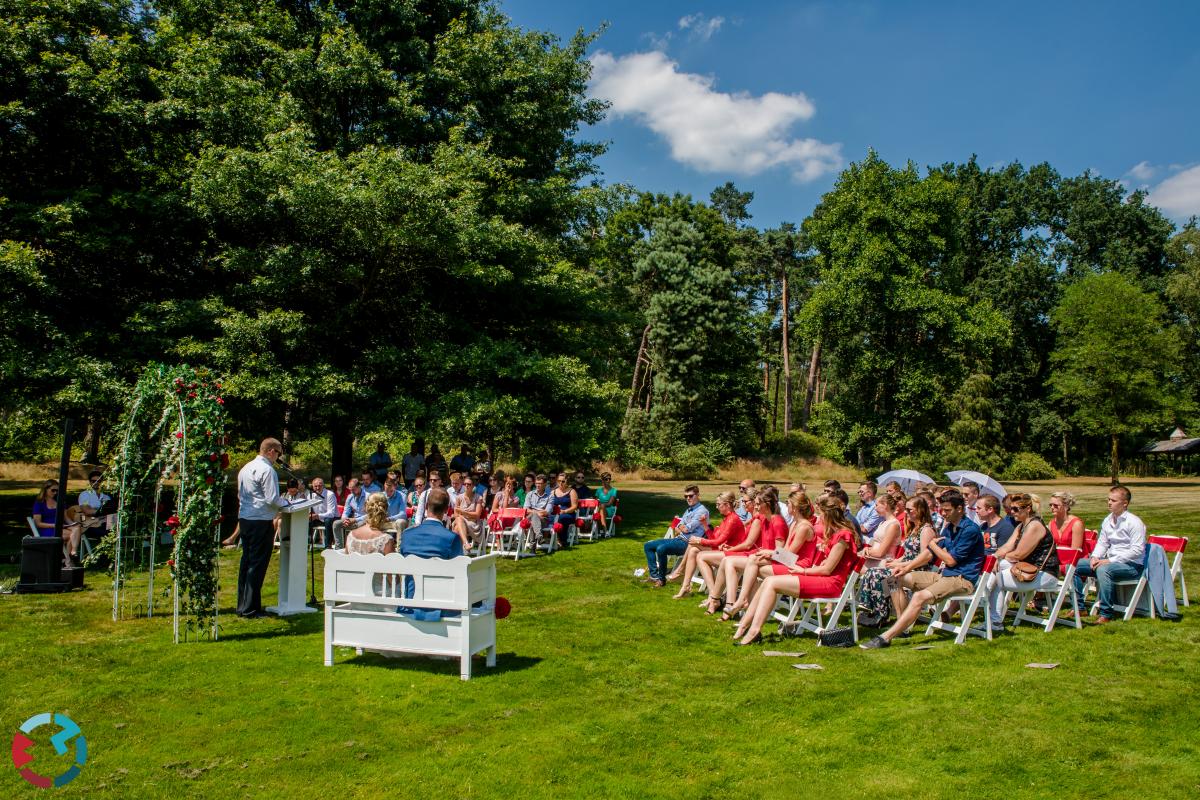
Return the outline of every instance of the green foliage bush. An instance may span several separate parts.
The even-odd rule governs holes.
[[[777,458],[789,461],[799,459],[815,459],[822,456],[826,441],[814,434],[797,430],[793,430],[786,435],[778,434],[771,434],[766,437],[765,445],[761,452],[762,456],[766,458]]]
[[[1057,477],[1057,472],[1053,465],[1037,454],[1030,452],[1018,452],[1013,457],[1001,477],[1005,480],[1021,481],[1030,480],[1048,480]]]

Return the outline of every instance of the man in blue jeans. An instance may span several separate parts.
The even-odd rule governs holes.
[[[1142,575],[1146,545],[1146,528],[1140,518],[1128,511],[1132,493],[1127,487],[1117,484],[1110,489],[1107,502],[1110,513],[1103,521],[1097,543],[1089,559],[1078,561],[1075,576],[1075,589],[1077,597],[1082,597],[1086,578],[1094,577],[1097,583],[1099,607],[1094,621],[1098,624],[1106,624],[1114,618],[1115,583],[1119,581],[1136,580]]]
[[[670,535],[666,538],[652,540],[645,543],[644,548],[649,571],[649,579],[654,587],[664,586],[668,556],[681,556],[686,552],[689,536],[703,537],[708,531],[709,512],[699,501],[699,488],[695,485],[688,485],[684,491],[684,497],[688,507],[668,531]]]

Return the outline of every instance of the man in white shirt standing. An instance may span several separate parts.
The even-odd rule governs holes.
[[[261,591],[271,556],[274,530],[273,521],[276,515],[288,503],[280,496],[278,475],[272,464],[283,454],[282,446],[278,439],[269,438],[262,440],[258,456],[244,466],[238,473],[239,524],[243,548],[239,571],[237,614],[245,618],[256,618],[268,616],[261,605]]]
[[[311,484],[311,497],[323,501],[319,505],[310,510],[310,521],[322,529],[322,547],[332,547],[334,522],[338,517],[336,494],[326,488],[323,478],[315,477]]]
[[[1110,513],[1103,521],[1098,540],[1090,558],[1077,563],[1075,577],[1075,589],[1077,596],[1082,597],[1085,578],[1094,577],[1097,583],[1099,606],[1095,622],[1102,625],[1114,619],[1115,582],[1139,579],[1143,571],[1146,542],[1146,528],[1140,518],[1128,511],[1132,493],[1127,487],[1117,484],[1110,489],[1107,502]]]

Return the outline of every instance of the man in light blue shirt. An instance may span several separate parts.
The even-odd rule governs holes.
[[[347,527],[351,529],[358,527],[365,518],[365,503],[368,496],[360,480],[351,478],[349,485],[349,492],[345,501],[341,518],[335,521],[333,526],[334,546],[340,549],[344,546],[344,534]]]
[[[272,464],[283,454],[282,446],[278,439],[268,438],[262,441],[258,456],[243,467],[238,474],[239,524],[243,548],[239,570],[237,612],[239,616],[253,618],[267,616],[261,604],[261,591],[273,548],[274,520],[277,513],[288,504],[280,495],[278,476]]]
[[[751,479],[744,479],[739,486],[739,499],[735,508],[735,512],[740,520],[745,524],[749,524],[753,512],[749,509],[747,501],[750,493],[756,486],[755,481]]]
[[[370,470],[363,470],[361,474],[360,482],[362,486],[365,497],[368,497],[374,493],[383,491],[383,486],[375,480],[374,473]]]
[[[531,524],[530,528],[532,539],[535,544],[539,541],[542,529],[549,517],[552,492],[547,485],[548,480],[546,474],[537,474],[535,478],[535,488],[527,492],[523,507],[529,512],[528,517]]]
[[[689,537],[694,536],[703,538],[708,533],[709,512],[699,501],[699,487],[693,484],[686,487],[683,494],[688,507],[679,518],[668,529],[669,537],[648,541],[643,545],[648,567],[648,577],[653,586],[662,587],[665,583],[668,556],[683,556],[687,549]]]
[[[858,495],[861,505],[855,516],[864,537],[871,537],[882,520],[875,508],[875,499],[877,492],[877,484],[873,482],[865,482],[858,488]]]
[[[398,486],[394,480],[390,479],[384,483],[384,493],[388,502],[388,519],[395,523],[399,529],[403,530],[407,523],[407,500],[404,490]]]

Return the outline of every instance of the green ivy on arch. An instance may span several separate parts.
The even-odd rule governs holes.
[[[181,613],[188,631],[199,633],[210,629],[216,639],[220,511],[229,461],[226,451],[225,412],[220,383],[208,369],[150,363],[139,380],[118,430],[122,440],[109,472],[108,485],[118,493],[117,523],[93,557],[103,554],[112,559],[114,575],[113,618],[118,618],[128,564],[122,562],[129,549],[121,546],[123,538],[139,541],[137,502],[154,496],[154,518],[150,532],[150,542],[156,541],[160,529],[161,493],[164,482],[177,481],[176,512],[163,522],[174,536],[173,554],[167,562],[174,580],[174,609],[175,641],[179,640]],[[154,568],[150,572],[152,594]]]

